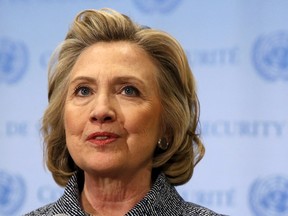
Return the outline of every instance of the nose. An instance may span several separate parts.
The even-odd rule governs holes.
[[[90,122],[94,123],[98,123],[101,124],[115,121],[116,117],[115,106],[113,106],[113,103],[109,97],[105,95],[100,95],[95,98],[92,109],[91,108],[90,118]]]

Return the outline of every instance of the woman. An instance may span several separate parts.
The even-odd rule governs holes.
[[[210,210],[192,203],[185,202],[176,191],[174,186],[184,184],[191,178],[194,166],[200,161],[204,154],[204,148],[196,131],[198,123],[199,111],[194,79],[183,50],[176,40],[164,32],[137,25],[126,16],[109,9],[97,10],[88,10],[81,12],[75,19],[64,41],[52,59],[49,70],[49,104],[43,118],[43,130],[47,166],[58,184],[65,187],[64,195],[57,201],[32,212],[27,215],[161,215],[218,215]]]

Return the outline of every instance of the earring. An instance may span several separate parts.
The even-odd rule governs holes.
[[[159,148],[163,150],[166,150],[168,148],[169,144],[166,139],[167,138],[160,138],[157,143]]]

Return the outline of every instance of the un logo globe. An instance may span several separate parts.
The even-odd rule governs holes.
[[[282,80],[288,81],[288,33],[280,31],[259,37],[255,42],[253,48],[252,57],[254,64],[255,68],[261,77],[269,81]]]
[[[25,183],[22,177],[18,176],[10,175],[9,173],[2,171],[0,171],[0,215],[11,215],[16,213],[20,208],[23,204],[25,198],[26,190]]]
[[[256,179],[252,185],[250,191],[250,205],[252,210],[256,216],[288,216],[288,179],[281,176],[277,176],[273,177],[270,177],[262,179]]]
[[[0,82],[8,83],[9,84],[14,83],[20,80],[23,76],[27,68],[28,60],[28,52],[26,47],[25,44],[17,41],[13,41],[9,39],[5,38],[0,38]]]
[[[180,4],[181,0],[142,0],[134,0],[135,5],[142,11],[146,13],[152,13],[157,12],[164,13],[168,13],[172,11]]]

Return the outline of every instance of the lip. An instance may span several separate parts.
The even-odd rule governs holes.
[[[87,141],[97,146],[103,146],[111,143],[118,139],[120,136],[117,134],[109,132],[97,132],[89,134],[86,140]]]

